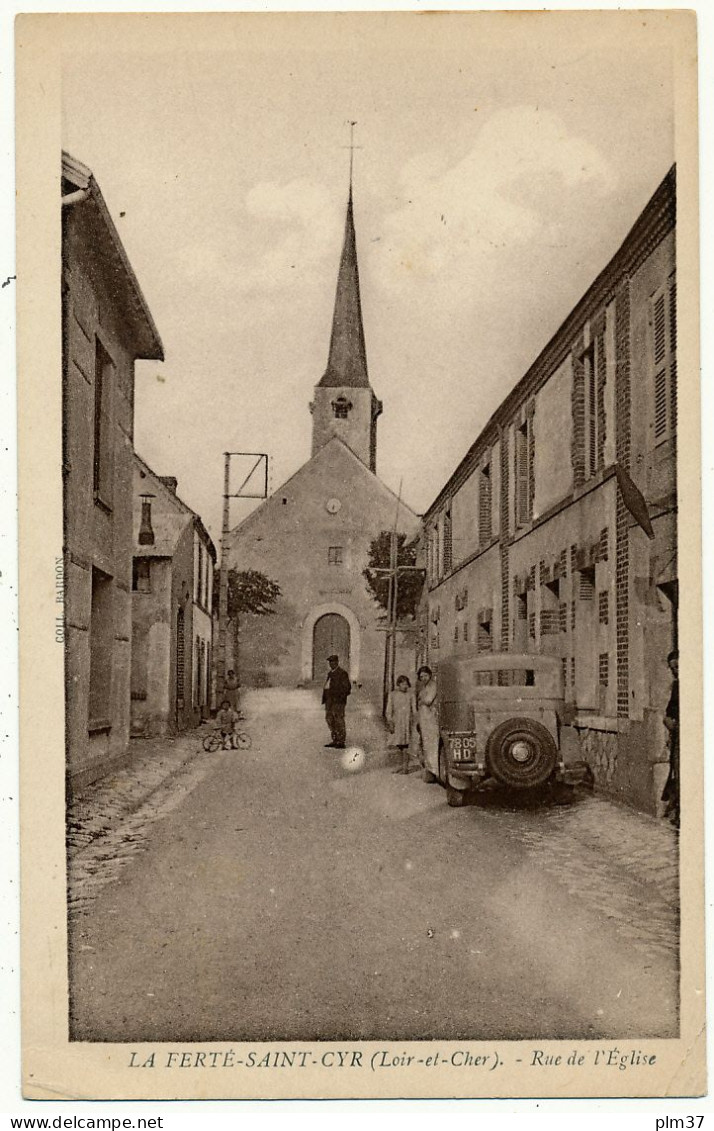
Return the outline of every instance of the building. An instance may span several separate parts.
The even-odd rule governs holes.
[[[427,561],[427,592],[422,611],[422,655],[435,664],[449,656],[494,650],[546,653],[560,658],[569,713],[580,748],[602,790],[655,814],[667,768],[668,754],[662,720],[671,682],[665,657],[677,642],[676,348],[675,169],[670,170],[623,243],[525,375],[492,416],[423,518]]]
[[[213,586],[216,557],[215,548],[199,517],[178,497],[175,477],[157,476],[139,456],[135,454],[133,486],[133,542],[131,688],[131,728],[134,735],[159,735],[184,731],[208,716],[211,706],[211,674],[213,639]]]
[[[62,333],[65,620],[66,738],[68,778],[73,789],[101,775],[126,752],[130,728],[133,425],[134,421],[134,365],[136,358],[163,360],[163,348],[154,322],[98,186],[90,170],[66,154],[62,156]]]
[[[377,423],[382,407],[370,384],[362,316],[352,194],[350,187],[327,366],[315,389],[312,404],[312,457],[242,523],[230,535],[229,565],[239,570],[256,569],[279,583],[281,590],[274,615],[242,617],[240,633],[240,656],[236,661],[243,682],[293,686],[324,678],[329,653],[337,653],[355,682],[363,684],[377,701],[381,696],[386,634],[381,629],[382,611],[370,595],[363,576],[371,540],[395,525],[410,538],[418,532],[418,518],[377,476]],[[413,669],[413,643],[402,638],[398,663]]]

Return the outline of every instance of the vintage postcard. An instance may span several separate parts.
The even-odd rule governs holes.
[[[24,15],[16,21],[20,459],[24,1095],[38,1099],[695,1096],[705,1091],[698,345],[697,44],[693,12],[618,12]]]

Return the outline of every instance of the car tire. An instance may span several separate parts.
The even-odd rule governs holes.
[[[449,785],[447,785],[446,790],[447,804],[451,807],[461,807],[465,805],[466,801],[466,791],[461,791],[456,789]]]
[[[488,767],[494,779],[502,785],[516,789],[535,789],[543,786],[550,780],[556,770],[558,759],[558,749],[555,741],[545,726],[536,720],[528,718],[513,718],[498,725],[489,736],[486,748],[486,756]]]

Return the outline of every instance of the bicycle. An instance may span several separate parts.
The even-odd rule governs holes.
[[[251,737],[245,732],[235,732],[231,735],[223,736],[219,730],[214,730],[203,738],[203,747],[205,751],[210,753],[218,751],[220,749],[233,749],[246,750],[250,748],[252,744]]]

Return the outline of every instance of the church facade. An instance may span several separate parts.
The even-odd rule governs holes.
[[[371,595],[362,573],[368,564],[370,542],[382,532],[394,528],[412,538],[420,527],[418,517],[376,476],[377,422],[382,409],[369,380],[361,305],[352,194],[350,188],[327,367],[315,390],[310,409],[312,417],[312,457],[230,534],[229,566],[238,570],[259,570],[281,586],[274,614],[242,617],[234,663],[245,685],[297,686],[324,679],[329,655],[336,653],[355,684],[363,686],[376,703],[381,698],[385,645],[384,614]],[[413,650],[401,646],[397,664],[411,675],[414,665]]]

